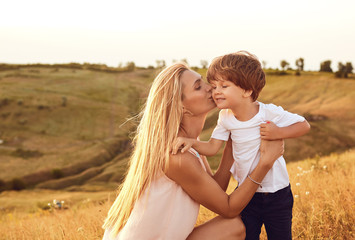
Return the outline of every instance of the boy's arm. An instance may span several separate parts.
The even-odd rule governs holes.
[[[212,156],[216,154],[221,147],[224,141],[212,138],[211,137],[209,141],[202,141],[194,140],[192,146],[196,151],[203,155],[208,156]]]
[[[223,140],[219,140],[212,138],[208,141],[200,141],[196,139],[180,137],[179,136],[174,144],[174,145],[172,153],[176,154],[178,150],[182,145],[183,147],[181,150],[182,153],[193,147],[199,154],[207,156],[212,156],[216,154],[221,147],[224,141]]]
[[[303,135],[309,132],[310,128],[310,127],[309,123],[305,120],[302,122],[298,122],[286,127],[277,127],[274,123],[269,121],[260,125],[260,129],[261,139],[268,140],[273,140],[291,138],[295,138]]]

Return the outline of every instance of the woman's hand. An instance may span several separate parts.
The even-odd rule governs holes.
[[[276,160],[283,155],[284,151],[284,141],[282,140],[277,140],[271,141],[265,140],[261,140],[260,150],[261,154],[260,159],[260,163],[271,168]]]

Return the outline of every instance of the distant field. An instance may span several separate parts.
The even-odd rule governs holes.
[[[129,141],[135,128],[135,121],[130,121],[123,125],[127,118],[138,113],[147,95],[149,87],[157,72],[155,69],[143,69],[132,72],[110,73],[60,68],[22,68],[15,70],[0,71],[0,139],[5,141],[0,146],[0,169],[7,169],[0,172],[0,188],[24,187],[91,191],[112,189],[110,183],[117,183],[122,179],[130,152]],[[287,110],[305,115],[309,120],[313,128],[308,135],[298,139],[286,140],[286,148],[285,157],[287,161],[296,161],[307,157],[345,151],[355,146],[355,79],[337,79],[331,74],[312,72],[305,72],[300,76],[296,76],[292,73],[283,76],[267,75],[267,84],[260,97],[260,101],[281,105]],[[216,123],[218,110],[214,110],[207,119],[205,129],[201,137],[207,140]],[[221,154],[208,158],[212,168],[217,168]],[[201,74],[205,76],[205,70],[199,70]]]
[[[287,163],[293,193],[295,199],[293,211],[293,239],[337,239],[342,240],[355,238],[355,210],[354,205],[355,197],[353,193],[355,186],[354,178],[355,170],[355,149],[341,154],[331,154],[331,156],[311,158],[296,162]],[[0,239],[8,240],[23,239],[53,240],[70,239],[74,240],[81,239],[101,239],[103,234],[102,224],[107,212],[116,196],[116,192],[74,192],[39,190],[33,191],[12,191],[0,193]],[[202,206],[197,222],[198,225],[214,217],[216,215]],[[48,203],[52,204],[54,199],[61,201],[64,200],[64,205],[69,209],[59,210],[48,207]],[[236,185],[236,181],[232,180],[227,192],[232,192]],[[266,239],[265,231],[263,231],[261,239]]]
[[[74,165],[86,162],[86,168],[79,170],[79,173],[88,168],[113,160],[116,154],[122,152],[122,149],[116,149],[111,143],[123,136],[128,140],[128,134],[135,123],[131,121],[123,125],[127,118],[137,113],[148,91],[150,82],[154,77],[155,72],[151,70],[142,70],[129,73],[117,74],[97,72],[85,70],[35,68],[0,72],[0,139],[4,140],[4,144],[0,145],[0,168],[8,170],[0,172],[0,179],[8,180],[43,171],[50,171],[70,167],[77,168]]]

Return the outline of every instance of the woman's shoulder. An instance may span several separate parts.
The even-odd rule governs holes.
[[[199,166],[200,164],[198,157],[191,151],[187,151],[183,153],[179,152],[176,154],[170,154],[169,161],[169,167],[178,168],[183,168],[196,165]]]
[[[166,174],[169,178],[174,179],[174,178],[179,177],[179,178],[183,176],[187,177],[190,176],[195,177],[199,172],[204,171],[200,162],[199,158],[192,153],[188,151],[183,153],[180,152],[176,154],[170,154],[168,169],[167,168]]]

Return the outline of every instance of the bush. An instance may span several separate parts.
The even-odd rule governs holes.
[[[335,72],[335,77],[340,78],[346,78],[347,77],[343,72],[339,71]]]
[[[277,69],[269,69],[265,71],[265,74],[268,75],[273,75],[280,76],[287,75],[289,74],[285,71],[281,70],[281,71]]]
[[[25,150],[21,148],[16,149],[14,152],[13,151],[11,155],[16,157],[20,157],[25,159],[29,158],[40,157],[44,155],[40,152],[36,150],[32,151],[33,150]]]
[[[4,190],[6,186],[5,180],[4,182],[1,178],[0,180],[0,191]]]
[[[21,190],[26,188],[26,185],[23,180],[18,178],[14,178],[11,182],[11,186],[13,190]]]
[[[7,98],[5,98],[1,100],[0,103],[0,107],[8,105],[10,102],[11,101]]]
[[[43,210],[49,210],[51,207],[49,203],[43,202],[37,202],[37,207]]]
[[[57,179],[62,178],[64,175],[62,170],[57,168],[53,169],[52,169],[51,173],[54,178]]]
[[[306,113],[303,114],[303,115],[306,119],[307,121],[312,122],[319,121],[323,121],[328,119],[328,117],[324,115],[317,115],[306,112]]]

